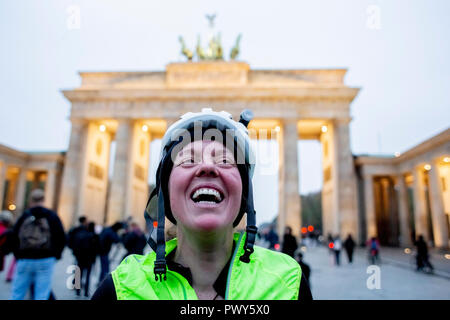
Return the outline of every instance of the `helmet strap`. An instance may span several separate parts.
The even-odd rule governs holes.
[[[148,243],[152,250],[156,252],[157,243],[153,240],[152,235],[154,228],[153,222],[155,221],[150,217],[150,216],[147,211],[147,209],[152,198],[156,196],[159,189],[157,185],[153,190],[150,196],[146,206],[146,211],[145,209],[144,215],[148,232],[149,232],[149,235],[147,239],[147,243]]]
[[[248,187],[247,210],[247,217],[246,238],[244,248],[244,254],[240,257],[240,261],[246,263],[250,263],[250,256],[254,251],[254,243],[256,239],[257,230],[256,223],[256,212],[254,209],[253,197],[252,182],[249,170],[248,172]]]
[[[154,263],[154,267],[155,281],[161,281],[167,279],[166,274],[165,246],[165,223],[164,202],[164,198],[163,193],[161,188],[159,188],[158,197],[158,221],[157,230],[156,253],[156,259]]]

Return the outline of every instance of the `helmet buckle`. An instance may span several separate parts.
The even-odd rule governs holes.
[[[160,281],[165,280],[167,279],[166,274],[166,263],[165,259],[159,260],[161,259],[157,259],[154,264],[155,281]],[[164,275],[164,279],[163,277]]]

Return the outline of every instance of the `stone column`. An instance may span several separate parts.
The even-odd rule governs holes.
[[[86,142],[87,128],[87,123],[80,120],[72,120],[72,125],[69,146],[68,150],[66,154],[63,173],[61,185],[61,189],[58,209],[58,213],[65,228],[67,229],[75,223],[75,215],[77,208],[80,191],[80,184],[82,172],[82,167],[85,155],[83,146]]]
[[[279,133],[279,137],[278,141],[279,145],[279,196],[278,229],[278,233],[281,238],[284,233],[284,227],[290,226],[295,236],[299,237],[301,226],[301,210],[300,197],[298,187],[298,161],[297,157],[298,147],[298,137],[297,120],[285,120]]]
[[[400,235],[400,246],[411,246],[411,232],[409,215],[408,208],[408,199],[407,186],[403,175],[399,175],[396,177],[396,181],[398,193],[398,207],[399,213]]]
[[[0,163],[0,212],[3,208],[3,200],[4,190],[6,175],[6,170],[7,168],[6,163]]]
[[[428,233],[426,214],[427,216],[427,207],[426,203],[425,192],[424,173],[422,167],[418,167],[413,169],[413,175],[414,181],[413,185],[414,201],[414,213],[415,229],[416,239],[419,235],[423,235],[425,240],[428,241],[431,239]]]
[[[25,198],[26,188],[26,183],[27,179],[26,174],[26,169],[21,167],[20,172],[18,177],[18,181],[16,185],[15,200],[16,210],[14,210],[20,214],[24,209]]]
[[[374,198],[374,192],[373,175],[364,175],[364,196],[365,206],[366,228],[366,233],[367,240],[372,237],[377,236],[377,229],[376,218]]]
[[[341,237],[347,237],[348,233],[353,235],[354,239],[359,239],[358,226],[359,222],[357,210],[357,197],[356,178],[353,157],[350,146],[350,138],[349,127],[350,119],[338,119],[334,121],[334,154],[335,156],[333,165],[336,171],[337,183],[336,187],[338,205],[337,208],[339,216],[338,217],[338,224]]]
[[[55,199],[54,197],[56,189],[56,170],[54,169],[48,169],[47,172],[45,186],[45,206],[48,208],[54,209]]]
[[[129,166],[128,164],[127,184],[128,188],[126,192],[127,196],[127,202],[124,213],[124,217],[131,217],[143,226],[145,225],[145,220],[143,214],[149,194],[148,189],[148,174],[150,150],[149,146],[152,139],[152,135],[151,130],[143,131],[141,123],[137,122],[132,125],[132,138],[130,138],[130,147],[128,157]]]
[[[125,218],[125,211],[127,207],[129,183],[128,182],[128,175],[130,171],[130,164],[132,141],[132,122],[128,119],[119,120],[117,131],[115,136],[116,142],[116,150],[114,164],[113,175],[111,181],[111,187],[108,201],[107,224],[111,224]]]
[[[436,162],[431,165],[431,169],[429,172],[429,192],[432,222],[434,238],[435,246],[441,248],[448,248],[448,236],[447,223],[444,210],[443,199],[443,193],[441,179],[439,173],[439,164]]]

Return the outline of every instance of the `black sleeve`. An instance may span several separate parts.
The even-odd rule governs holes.
[[[108,275],[102,282],[95,292],[91,299],[91,300],[106,301],[117,300],[117,298],[113,280],[111,274],[108,274]]]
[[[302,271],[302,273],[300,286],[298,300],[305,301],[312,301],[313,299],[309,286],[308,282],[305,277],[305,276]]]
[[[52,218],[52,224],[53,228],[52,233],[52,237],[54,241],[54,248],[56,257],[58,260],[62,257],[61,256],[63,250],[66,245],[67,238],[63,227],[61,221],[55,213]]]
[[[25,214],[22,214],[16,222],[13,227],[10,240],[10,249],[14,254],[18,251],[19,245],[19,238],[18,236],[20,228],[25,218]]]

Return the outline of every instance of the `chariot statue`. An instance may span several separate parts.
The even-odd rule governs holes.
[[[210,29],[208,39],[208,46],[205,48],[202,47],[200,35],[198,35],[197,39],[197,43],[195,49],[195,54],[197,61],[209,61],[207,60],[217,61],[224,60],[224,52],[223,47],[221,43],[221,36],[220,32],[214,35],[214,21],[216,17],[216,14],[207,15],[207,13],[206,17],[208,21]],[[189,60],[187,61],[192,61],[194,54],[186,45],[182,36],[179,36],[179,40],[181,44],[181,53]],[[235,60],[239,54],[239,45],[241,37],[240,33],[237,38],[234,46],[230,52],[230,59]]]

